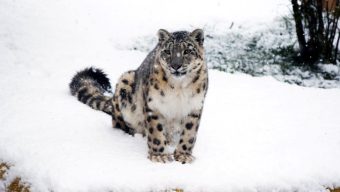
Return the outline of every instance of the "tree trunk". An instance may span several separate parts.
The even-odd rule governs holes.
[[[305,57],[306,47],[306,42],[304,34],[304,30],[302,22],[302,15],[300,7],[298,4],[297,0],[291,0],[293,8],[293,16],[295,21],[296,31],[297,36],[300,50],[300,54],[303,59]]]
[[[295,21],[296,33],[299,45],[300,51],[300,57],[303,63],[312,65],[320,61],[324,62],[329,63],[329,62],[336,63],[338,51],[339,38],[336,38],[340,31],[338,23],[340,14],[339,0],[330,1],[336,5],[329,6],[325,0],[291,0],[293,11],[293,16]],[[328,10],[330,6],[333,10]]]

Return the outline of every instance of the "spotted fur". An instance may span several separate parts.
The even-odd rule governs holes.
[[[111,104],[111,97],[104,96],[104,92],[111,93],[111,86],[109,80],[106,75],[102,70],[91,67],[92,68],[87,68],[77,73],[73,78],[69,85],[71,94],[77,97],[79,101],[83,103],[88,105],[94,109],[102,111],[110,114],[112,113]]]
[[[158,32],[158,44],[149,54],[138,69],[124,73],[117,82],[113,97],[108,97],[103,94],[111,89],[109,81],[104,73],[100,70],[92,68],[86,69],[78,73],[73,79],[70,85],[72,95],[75,95],[79,100],[95,109],[101,110],[112,115],[112,121],[113,127],[121,129],[127,133],[132,135],[139,133],[143,135],[147,138],[148,151],[148,157],[151,161],[164,163],[172,161],[173,159],[182,163],[191,163],[194,159],[192,152],[195,144],[205,97],[208,87],[208,72],[204,57],[204,50],[203,45],[204,39],[203,30],[197,29],[192,32],[182,31],[170,33],[166,30],[160,29]]]

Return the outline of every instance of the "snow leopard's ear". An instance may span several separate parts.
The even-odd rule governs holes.
[[[190,33],[190,36],[201,46],[203,46],[204,38],[204,33],[202,29],[196,29]]]
[[[158,32],[158,36],[159,42],[162,42],[170,38],[171,34],[167,31],[163,29],[159,29]]]

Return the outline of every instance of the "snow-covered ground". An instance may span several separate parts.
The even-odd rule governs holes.
[[[233,1],[212,0],[202,1],[123,1],[119,2],[79,0],[75,1],[18,0],[12,1],[0,0],[0,160],[13,163],[9,177],[16,175],[31,183],[32,191],[144,191],[179,188],[189,191],[325,191],[327,187],[340,186],[340,117],[340,90],[307,88],[281,83],[270,77],[256,78],[239,74],[233,75],[211,70],[209,89],[194,154],[198,158],[194,163],[185,165],[175,162],[168,164],[156,164],[148,161],[146,142],[141,136],[132,137],[111,128],[110,117],[103,113],[93,110],[77,101],[69,94],[68,83],[76,71],[91,65],[103,68],[109,75],[113,85],[122,72],[137,67],[145,57],[145,53],[125,49],[133,44],[132,39],[142,36],[153,34],[160,28],[172,30],[184,29],[189,30],[215,22],[217,31],[228,23],[235,22],[255,24],[270,22],[277,14],[286,13],[290,2],[285,0]],[[1,192],[5,183],[0,183]]]

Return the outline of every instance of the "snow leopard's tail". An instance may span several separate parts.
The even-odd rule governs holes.
[[[111,90],[111,86],[108,78],[106,74],[102,70],[91,67],[83,70],[77,73],[72,79],[71,83],[69,85],[72,96],[77,96],[78,100],[94,109],[102,111],[111,115],[112,111],[112,106],[111,101],[112,97],[106,96],[105,97],[105,93],[110,93],[112,94]]]

